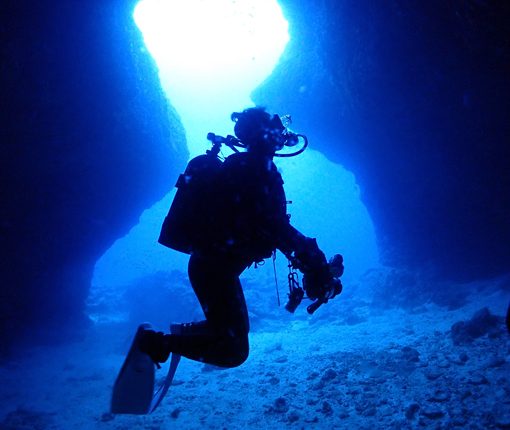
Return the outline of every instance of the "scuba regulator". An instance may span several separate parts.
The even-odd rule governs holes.
[[[249,151],[262,153],[278,157],[291,157],[302,153],[308,145],[308,138],[304,135],[295,133],[289,129],[291,121],[291,115],[271,115],[261,108],[250,108],[240,112],[235,112],[231,115],[231,119],[235,122],[234,131],[236,137],[230,135],[224,137],[209,133],[207,138],[214,144],[218,143],[225,144],[235,152],[239,152],[238,147]],[[285,148],[291,148],[300,145],[302,147],[296,151],[288,153],[277,153]]]
[[[297,134],[288,130],[277,137],[282,143],[274,147],[279,151],[285,147],[294,147],[301,143],[301,147],[296,151],[288,153],[279,153],[275,152],[272,156],[281,158],[292,157],[301,154],[308,146],[308,140],[306,136],[301,134]],[[251,147],[248,144],[244,143],[238,138],[231,135],[224,137],[211,132],[207,134],[207,138],[213,145],[213,147],[210,151],[216,155],[219,153],[221,145],[223,144],[230,148],[234,152],[240,152],[238,148],[245,150],[247,150]]]

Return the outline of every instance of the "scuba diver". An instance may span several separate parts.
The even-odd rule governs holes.
[[[286,309],[293,313],[305,294],[315,302],[308,307],[309,314],[341,292],[342,286],[339,278],[343,272],[343,259],[338,253],[329,263],[314,239],[305,236],[290,224],[282,178],[273,161],[274,156],[291,156],[302,152],[308,144],[305,136],[293,133],[284,124],[289,118],[269,114],[264,108],[256,107],[232,114],[235,136],[220,137],[209,132],[208,139],[214,144],[212,149],[192,160],[177,182],[178,191],[162,227],[159,242],[165,246],[190,254],[188,269],[190,283],[202,307],[205,317],[204,321],[172,325],[169,335],[146,328],[140,337],[139,349],[150,357],[156,365],[166,362],[171,352],[194,360],[222,367],[237,367],[247,359],[249,352],[249,323],[247,309],[239,277],[248,267],[272,256],[277,248],[288,257],[292,268],[303,273],[302,286],[292,284]],[[235,152],[222,162],[218,156],[223,143]],[[302,149],[291,154],[277,154],[285,147],[292,147],[303,143]]]

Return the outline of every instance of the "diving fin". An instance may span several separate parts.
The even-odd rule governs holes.
[[[139,342],[144,330],[148,330],[152,329],[151,324],[145,323],[139,326],[136,333],[129,351],[114,384],[111,402],[111,413],[116,414],[147,414],[153,412],[161,402],[168,390],[171,384],[181,357],[180,355],[172,354],[168,373],[162,385],[155,390],[155,371],[156,365],[148,355],[140,351],[139,346]]]
[[[146,414],[149,412],[154,390],[155,374],[155,365],[148,355],[140,351],[139,346],[139,341],[144,330],[152,329],[150,324],[141,324],[138,328],[129,351],[114,384],[111,402],[111,412],[115,414]]]

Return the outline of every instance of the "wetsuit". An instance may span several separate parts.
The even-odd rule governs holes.
[[[171,335],[156,334],[157,338],[146,348],[155,361],[165,361],[171,351],[190,359],[225,367],[234,367],[243,363],[249,355],[248,337],[249,323],[245,300],[239,277],[244,270],[252,264],[270,256],[276,247],[287,254],[294,252],[301,255],[302,261],[307,262],[311,270],[324,269],[327,265],[324,255],[318,248],[314,240],[305,237],[290,225],[286,210],[286,200],[281,176],[271,158],[246,152],[232,155],[225,160],[218,183],[218,194],[214,197],[217,201],[208,206],[215,220],[211,227],[206,241],[192,251],[188,268],[189,279],[206,317],[204,321],[173,326]]]

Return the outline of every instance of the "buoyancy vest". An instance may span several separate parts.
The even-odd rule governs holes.
[[[162,226],[159,242],[168,247],[188,254],[194,251],[220,250],[244,256],[247,260],[256,261],[269,257],[277,245],[278,230],[288,225],[288,218],[286,212],[286,200],[281,176],[271,159],[263,159],[250,153],[244,152],[231,155],[223,162],[211,153],[199,156],[190,161],[184,173],[180,175],[176,185],[177,191],[169,211]]]

